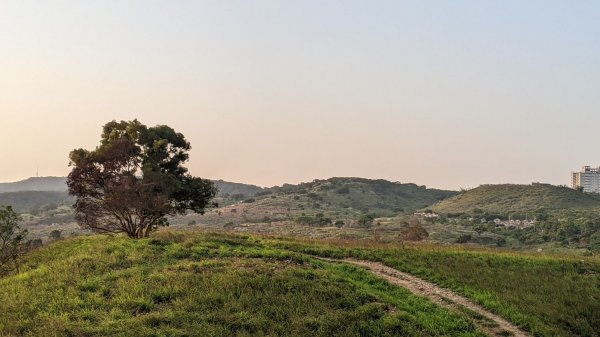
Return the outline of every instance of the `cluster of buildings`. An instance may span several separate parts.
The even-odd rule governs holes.
[[[494,219],[494,222],[496,226],[502,226],[510,228],[516,228],[521,229],[533,227],[535,226],[536,222],[535,220],[506,220]]]
[[[593,168],[589,166],[585,166],[578,172],[572,172],[572,180],[571,184],[572,188],[577,189],[583,189],[584,192],[591,193],[600,193],[600,167],[596,168]]]
[[[431,219],[433,219],[434,220],[439,218],[440,216],[439,214],[428,212],[416,212],[418,213],[414,213],[414,216],[418,218]]]

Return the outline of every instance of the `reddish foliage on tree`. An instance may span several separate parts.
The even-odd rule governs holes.
[[[419,220],[415,218],[411,219],[411,220],[408,228],[403,230],[401,234],[403,239],[407,241],[419,241],[423,240],[429,236],[429,233],[422,226]]]
[[[144,238],[159,227],[169,225],[166,216],[170,215],[183,214],[189,210],[198,213],[203,213],[216,193],[216,189],[211,181],[191,176],[183,165],[188,159],[188,152],[191,147],[183,135],[164,125],[149,128],[135,120],[133,121],[109,122],[104,127],[100,145],[93,151],[77,149],[70,153],[70,164],[73,168],[67,179],[70,194],[77,198],[75,205],[76,217],[82,226],[98,232],[118,233],[123,232],[133,238]]]

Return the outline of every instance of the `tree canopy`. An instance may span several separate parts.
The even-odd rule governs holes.
[[[70,165],[72,169],[67,180],[69,193],[77,198],[74,206],[77,219],[81,225],[98,232],[118,233],[123,232],[133,238],[146,237],[160,226],[168,226],[167,215],[183,214],[189,210],[202,214],[210,204],[217,191],[213,183],[209,180],[191,176],[183,165],[189,158],[190,144],[182,134],[165,125],[148,127],[136,120],[132,121],[110,122],[104,125],[99,146],[95,150],[75,149],[70,154]]]

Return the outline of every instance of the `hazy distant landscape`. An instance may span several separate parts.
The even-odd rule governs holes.
[[[204,229],[329,239],[370,240],[376,239],[381,242],[401,242],[415,217],[428,234],[417,241],[437,243],[470,245],[525,250],[569,251],[575,254],[592,254],[600,249],[600,239],[596,233],[600,230],[600,196],[563,187],[546,184],[516,185],[485,185],[465,191],[443,191],[413,184],[355,178],[333,178],[296,185],[286,184],[280,187],[265,188],[241,183],[214,181],[219,191],[216,200],[219,206],[209,209],[205,215],[190,215],[173,217],[171,227],[178,229]],[[53,230],[63,231],[66,236],[89,233],[76,225],[71,205],[75,200],[66,193],[65,177],[42,177],[1,185],[0,189],[14,191],[0,193],[0,204],[9,205],[21,213],[32,237],[48,240],[47,234]],[[509,224],[509,219],[532,223],[525,228]],[[428,212],[439,217],[429,218],[414,215]],[[361,224],[360,219],[366,215],[369,221]]]
[[[600,123],[600,1],[360,0],[165,1],[7,0],[0,5],[0,337],[600,337],[600,159],[596,137]]]

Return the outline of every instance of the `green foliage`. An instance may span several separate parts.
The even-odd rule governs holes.
[[[113,233],[124,232],[133,238],[146,237],[160,226],[168,225],[167,215],[185,214],[189,210],[202,214],[217,191],[211,181],[191,176],[183,165],[188,159],[191,146],[182,134],[165,125],[160,125],[148,128],[135,119],[134,121],[109,122],[102,128],[101,145],[92,151],[77,149],[70,153],[70,164],[73,168],[67,179],[70,194],[76,197],[75,209],[78,222],[92,230]]]
[[[509,218],[518,219],[533,219],[537,221],[534,228],[530,228],[523,230],[508,230],[504,228],[495,228],[490,224],[477,224],[472,228],[479,233],[489,231],[517,241],[522,245],[533,245],[548,242],[558,242],[565,246],[590,248],[590,236],[600,230],[600,195],[584,193],[569,188],[544,184],[533,184],[531,185],[483,185],[472,190],[464,191],[457,195],[432,206],[433,211],[453,217],[474,217],[478,219],[489,219],[499,218],[504,220]],[[506,242],[501,240],[497,243],[503,246]]]
[[[371,227],[373,224],[374,219],[376,218],[375,215],[368,213],[364,213],[366,214],[361,214],[358,219],[358,225],[362,227]]]
[[[4,274],[14,269],[19,269],[19,260],[23,242],[27,234],[27,231],[20,228],[19,223],[19,218],[18,214],[14,212],[10,206],[0,207],[0,275]]]
[[[446,310],[429,301],[388,283],[359,268],[316,260],[304,254],[291,252],[255,237],[167,232],[159,232],[154,237],[134,241],[119,237],[113,238],[97,236],[64,240],[35,251],[28,256],[22,274],[0,279],[0,335],[61,336],[404,336],[481,336],[466,317]]]
[[[300,224],[305,225],[319,227],[331,226],[332,224],[332,219],[327,217],[325,217],[323,213],[318,213],[314,216],[311,216],[303,215],[296,218],[296,222]]]
[[[597,232],[590,236],[590,249],[595,252],[598,253],[600,253],[600,231]]]
[[[62,231],[60,230],[52,230],[49,235],[49,238],[52,240],[57,240],[61,239],[62,233]]]
[[[471,241],[472,237],[470,234],[464,234],[457,238],[456,243],[467,243]]]

